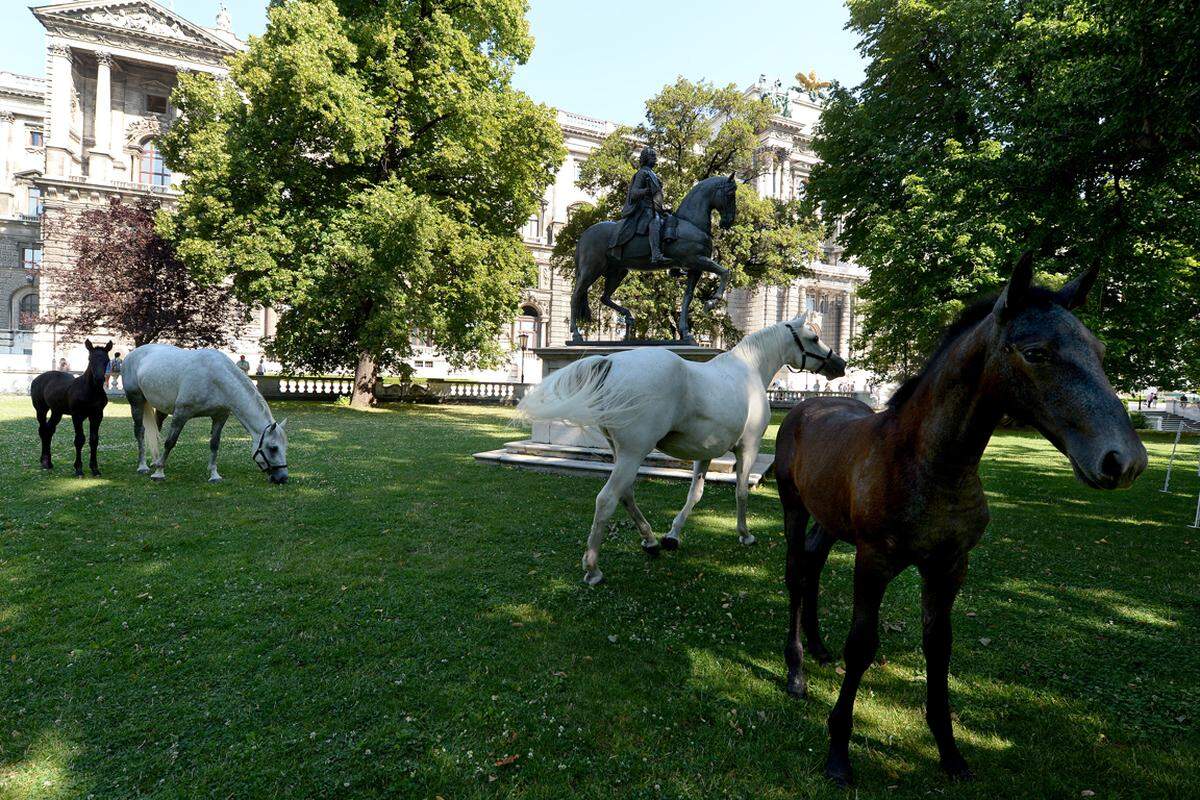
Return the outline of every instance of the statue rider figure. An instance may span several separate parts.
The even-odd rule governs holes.
[[[648,145],[641,151],[639,168],[631,182],[625,203],[621,211],[623,224],[618,234],[615,247],[621,247],[637,235],[648,234],[652,265],[669,261],[662,255],[661,242],[661,230],[665,211],[662,182],[653,169],[657,162],[657,152]]]

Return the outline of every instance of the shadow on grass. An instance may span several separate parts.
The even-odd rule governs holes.
[[[752,493],[749,522],[761,545],[736,544],[733,491],[710,486],[676,553],[645,559],[632,525],[618,516],[601,553],[608,582],[593,590],[579,583],[579,560],[599,480],[517,472],[476,464],[469,455],[517,437],[506,411],[438,407],[398,408],[366,413],[335,407],[278,403],[275,415],[289,417],[293,483],[269,486],[249,460],[249,436],[229,426],[221,464],[225,484],[206,485],[207,425],[189,425],[160,486],[134,474],[131,423],[118,404],[102,430],[104,478],[78,480],[36,469],[37,441],[21,405],[0,404],[0,450],[13,466],[3,480],[0,635],[5,675],[0,685],[0,790],[14,797],[201,796],[834,797],[818,774],[825,745],[824,720],[841,681],[834,668],[809,664],[810,698],[798,703],[783,695],[781,649],[786,626],[781,525],[773,485]],[[1129,493],[1100,494],[1077,485],[1061,457],[1029,436],[1003,435],[989,452],[983,473],[995,515],[957,608],[952,688],[961,741],[981,780],[952,791],[960,797],[1113,795],[1178,798],[1196,790],[1197,627],[1196,540],[1180,518],[1188,496],[1160,495],[1165,445],[1152,444],[1152,468]],[[921,715],[924,691],[917,576],[905,573],[891,587],[883,609],[883,664],[869,671],[859,700],[853,754],[864,794],[909,797],[948,790]],[[831,647],[839,647],[849,618],[851,553],[839,545],[823,578],[823,621]],[[651,480],[638,485],[639,503],[657,530],[665,529],[687,489]]]

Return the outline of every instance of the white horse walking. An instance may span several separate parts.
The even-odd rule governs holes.
[[[763,329],[743,339],[737,346],[706,363],[690,362],[664,348],[643,348],[584,358],[550,375],[521,401],[518,408],[527,418],[550,420],[561,419],[600,430],[614,453],[614,468],[596,499],[595,513],[583,562],[586,583],[596,585],[604,578],[596,562],[607,523],[620,500],[643,536],[642,547],[656,554],[660,545],[634,500],[634,484],[642,461],[655,447],[672,456],[695,461],[689,496],[660,546],[672,550],[678,547],[684,523],[703,493],[704,477],[712,459],[734,450],[739,539],[744,545],[755,543],[745,523],[749,475],[771,417],[766,388],[770,379],[786,364],[833,379],[844,375],[845,362],[818,338],[806,315]]]
[[[146,461],[147,443],[150,451],[154,480],[163,480],[165,463],[185,424],[194,417],[211,417],[211,422],[209,482],[220,482],[216,464],[222,429],[229,416],[234,415],[251,436],[252,458],[272,483],[284,483],[288,480],[286,420],[275,422],[269,407],[247,375],[222,353],[212,349],[188,350],[164,344],[147,344],[133,350],[124,361],[124,390],[131,407],[139,455],[138,472],[144,474],[152,472]],[[171,415],[171,427],[160,450],[160,426],[167,415]]]

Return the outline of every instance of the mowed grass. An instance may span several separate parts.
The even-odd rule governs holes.
[[[160,486],[138,475],[127,406],[113,404],[102,431],[102,479],[70,477],[70,425],[59,430],[52,475],[37,469],[37,434],[27,398],[0,398],[0,522],[0,796],[7,798],[493,798],[1081,797],[1180,798],[1200,795],[1199,531],[1188,528],[1199,487],[1194,442],[1176,471],[1173,494],[1160,493],[1170,442],[1154,439],[1150,468],[1130,492],[1099,493],[1076,483],[1064,458],[1034,434],[1000,433],[982,469],[995,520],[977,551],[954,617],[956,637],[951,684],[960,744],[979,777],[970,785],[947,782],[924,722],[918,579],[910,570],[894,582],[883,604],[882,663],[869,670],[859,697],[852,751],[859,784],[848,794],[823,781],[824,721],[841,681],[835,667],[809,664],[810,698],[800,703],[784,695],[782,649],[786,625],[781,516],[773,483],[752,493],[750,525],[761,544],[745,549],[735,540],[733,491],[710,485],[678,551],[649,561],[622,511],[600,556],[608,581],[594,589],[582,585],[579,561],[599,481],[515,471],[477,464],[470,455],[520,436],[508,410],[410,406],[368,413],[314,404],[276,404],[276,415],[289,417],[291,483],[269,486],[249,459],[249,437],[231,422],[222,456],[223,485],[206,484],[207,422],[188,427]],[[831,647],[840,651],[849,620],[852,553],[838,544],[823,579],[823,619]],[[657,531],[665,532],[686,491],[682,484],[640,483],[637,499]]]

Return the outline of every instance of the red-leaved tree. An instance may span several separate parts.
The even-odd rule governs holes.
[[[79,338],[102,328],[133,340],[136,345],[164,340],[182,347],[225,347],[237,337],[247,320],[247,308],[236,300],[227,286],[198,283],[176,255],[173,245],[156,231],[155,218],[160,205],[149,197],[130,204],[114,197],[108,207],[84,211],[73,224],[69,235],[74,257],[62,265],[46,270],[47,305],[55,310],[42,320],[58,324],[65,338]]]

